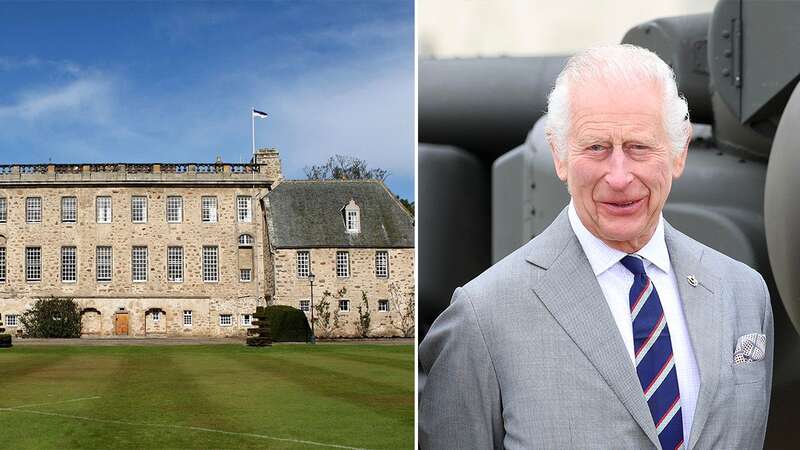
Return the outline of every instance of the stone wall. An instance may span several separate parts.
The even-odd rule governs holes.
[[[267,259],[267,265],[274,267],[274,302],[299,308],[301,300],[310,300],[311,294],[309,279],[298,277],[296,257],[298,250],[310,251],[311,271],[316,276],[314,284],[314,301],[317,305],[323,298],[330,303],[330,310],[333,315],[338,309],[339,298],[350,300],[350,312],[339,313],[340,328],[331,331],[330,337],[353,336],[357,334],[358,313],[356,308],[362,304],[362,291],[366,292],[372,320],[369,336],[396,336],[400,334],[396,326],[391,324],[399,325],[400,311],[414,294],[414,248],[367,249],[363,248],[337,249],[333,248],[311,248],[313,249],[275,249]],[[388,250],[389,262],[389,278],[378,278],[375,274],[375,255],[377,250]],[[346,278],[336,277],[336,251],[349,251],[350,276]],[[378,312],[378,300],[389,300],[390,312]],[[317,337],[325,337],[326,331],[317,327],[316,332]],[[345,291],[343,297],[338,294],[344,287]],[[324,294],[326,291],[331,294],[327,298]]]
[[[275,149],[262,148],[256,151],[251,161],[252,162],[259,165],[260,174],[270,180],[279,181],[283,178],[279,156],[279,152]]]
[[[263,305],[265,290],[263,259],[264,216],[258,199],[267,189],[237,185],[168,186],[147,184],[142,186],[72,185],[0,187],[0,197],[7,198],[8,216],[6,223],[0,223],[0,244],[4,238],[7,255],[7,280],[0,284],[0,314],[21,313],[35,298],[50,296],[73,296],[85,307],[97,308],[101,317],[100,334],[113,334],[113,313],[122,308],[130,312],[130,335],[144,335],[146,308],[162,308],[167,317],[164,333],[171,335],[243,335],[239,314],[253,312],[257,304]],[[239,281],[239,235],[246,233],[254,237],[252,282]],[[167,281],[166,259],[168,246],[182,246],[184,250],[184,280],[180,283]],[[202,249],[204,245],[219,246],[219,282],[204,282],[202,278]],[[96,281],[96,246],[111,246],[113,250],[113,273],[111,282]],[[42,281],[28,282],[25,277],[25,247],[42,247]],[[147,282],[132,282],[131,255],[133,246],[146,246],[148,250]],[[61,281],[61,246],[77,247],[77,282]],[[166,196],[178,195],[183,198],[182,223],[166,223]],[[218,223],[202,223],[201,218],[201,196],[217,196]],[[61,223],[61,196],[76,196],[78,203],[77,223]],[[25,197],[42,197],[42,223],[25,223]],[[131,223],[131,197],[135,195],[147,196],[147,223]],[[238,223],[236,215],[236,195],[252,196],[252,223]],[[96,223],[96,196],[110,196],[112,200],[112,223]],[[184,309],[196,311],[195,323],[188,330],[178,320]],[[218,318],[220,312],[235,314],[236,326],[220,328]]]
[[[121,297],[99,298],[88,298],[74,297],[82,310],[82,332],[84,336],[115,336],[116,315],[127,315],[128,327],[128,336],[164,336],[179,337],[202,336],[224,337],[245,336],[249,326],[244,324],[242,314],[253,314],[257,305],[263,306],[264,302],[251,297],[243,298],[193,298],[167,297],[129,298]],[[3,318],[8,314],[18,314],[20,318],[23,312],[33,306],[35,298],[9,298],[0,300]],[[222,314],[231,314],[233,324],[223,326],[219,321]],[[186,309],[192,311],[192,325],[184,325],[183,313]],[[18,326],[6,327],[9,333],[15,334],[22,327],[18,317]],[[159,310],[159,319],[155,320],[154,310]]]

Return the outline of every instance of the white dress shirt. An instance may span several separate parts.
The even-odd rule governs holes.
[[[635,254],[643,258],[646,273],[653,283],[660,299],[670,334],[681,400],[684,440],[688,443],[700,385],[699,372],[691,343],[674,272],[672,268],[664,237],[663,217],[660,217],[655,233],[646,245]],[[611,248],[589,231],[580,220],[571,201],[568,208],[569,221],[587,257],[604,295],[631,359],[635,367],[635,360],[632,325],[629,301],[629,292],[634,280],[634,275],[624,267],[620,261],[627,253]]]

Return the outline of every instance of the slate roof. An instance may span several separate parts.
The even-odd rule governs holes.
[[[372,180],[345,181],[339,180],[323,181],[282,181],[265,198],[271,245],[276,248],[309,248],[313,247],[340,248],[352,247],[371,248],[414,248],[414,229],[413,218],[380,181]],[[360,208],[360,233],[346,233],[343,210],[352,198]]]

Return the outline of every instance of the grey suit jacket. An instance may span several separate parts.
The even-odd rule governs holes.
[[[511,449],[631,449],[660,448],[657,435],[635,370],[592,269],[570,225],[565,211],[540,235],[455,292],[452,303],[435,322],[419,349],[420,365],[427,378],[420,397],[419,442],[424,449],[506,448]],[[700,374],[701,383],[688,449],[747,449],[763,447],[771,388],[773,325],[768,290],[758,272],[691,239],[666,224],[665,236]],[[750,333],[764,333],[768,339],[764,360],[734,364],[733,355],[738,337]],[[686,280],[693,274],[700,284],[693,287]]]

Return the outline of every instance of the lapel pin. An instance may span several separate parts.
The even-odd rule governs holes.
[[[695,287],[698,285],[698,281],[694,275],[689,275],[687,278],[688,283],[693,287]]]

